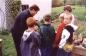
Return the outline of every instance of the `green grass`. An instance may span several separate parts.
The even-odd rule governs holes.
[[[56,15],[60,14],[63,10],[63,7],[56,7],[52,8],[52,18],[54,19]]]
[[[0,38],[3,39],[3,43],[2,41],[3,47],[3,56],[16,56],[16,54],[14,44],[11,34],[9,33],[10,34],[6,34],[4,35],[0,34]]]
[[[75,9],[73,11],[74,15],[78,17],[78,19],[83,21],[86,20],[86,8],[84,7],[78,6],[74,6]]]

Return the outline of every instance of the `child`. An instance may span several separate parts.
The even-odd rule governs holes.
[[[57,56],[71,56],[71,52],[73,48],[73,33],[77,28],[77,26],[72,24],[68,24],[70,25],[65,26],[62,32],[61,40],[59,44],[59,48],[57,52]]]
[[[76,46],[78,45],[78,46],[82,44],[83,40],[83,37],[81,33],[79,35],[78,33],[76,37],[76,34],[73,38],[75,47]]]
[[[65,26],[66,25],[70,23],[74,23],[74,17],[71,12],[72,12],[72,9],[70,5],[66,5],[64,8],[64,12],[62,14],[61,13],[59,17],[61,18],[61,22],[58,27],[56,33],[56,37],[54,43],[54,47],[58,47],[59,42],[60,42],[62,31]]]
[[[33,17],[29,17],[29,19],[28,17],[26,21],[28,28],[28,29],[24,31],[21,41],[21,46],[20,44],[21,52],[22,56],[40,56],[39,50],[40,44],[40,37],[39,33],[35,31],[35,27],[36,23],[35,19]]]
[[[86,38],[83,38],[82,45],[85,49],[86,47]]]
[[[42,37],[41,40],[41,48],[42,56],[50,56],[51,54],[52,48],[52,44],[54,40],[55,35],[55,31],[53,26],[51,24],[51,20],[50,15],[45,15],[44,19],[43,17],[44,23],[45,24],[40,25],[40,33]]]

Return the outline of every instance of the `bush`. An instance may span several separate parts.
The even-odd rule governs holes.
[[[12,17],[15,18],[18,13],[20,9],[21,2],[19,1],[17,1],[13,0],[10,5],[10,12]]]

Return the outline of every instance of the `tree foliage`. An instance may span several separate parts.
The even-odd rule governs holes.
[[[12,17],[15,18],[18,13],[20,9],[21,2],[18,0],[13,0],[11,3],[10,8],[10,12]]]

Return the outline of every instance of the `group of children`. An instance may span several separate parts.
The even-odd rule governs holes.
[[[62,20],[58,27],[58,29],[57,29],[55,34],[55,30],[52,24],[51,23],[51,16],[49,15],[44,16],[43,20],[44,22],[43,24],[39,25],[39,29],[40,30],[36,31],[36,27],[37,23],[35,19],[33,17],[29,17],[26,21],[28,28],[28,29],[24,31],[21,41],[21,46],[20,44],[21,50],[21,52],[22,56],[53,56],[54,52],[53,53],[53,48],[55,48],[56,46],[57,50],[56,48],[57,52],[56,50],[56,56],[71,56],[71,50],[73,46],[73,37],[72,39],[73,35],[73,32],[78,28],[77,25],[74,24],[75,19],[72,13],[71,14],[72,10],[72,9],[70,5],[66,5],[64,8],[64,12],[59,16]],[[67,49],[68,48],[70,49]]]
[[[77,27],[75,20],[77,19],[75,19],[73,14],[71,13],[72,11],[72,9],[70,5],[66,5],[64,8],[64,12],[62,14],[61,13],[59,17],[60,17],[62,21],[61,22],[59,26],[58,27],[55,40],[54,44],[55,42],[54,46],[57,47],[58,47],[57,56],[71,56],[71,51],[73,47],[73,32],[77,30],[78,26]]]

